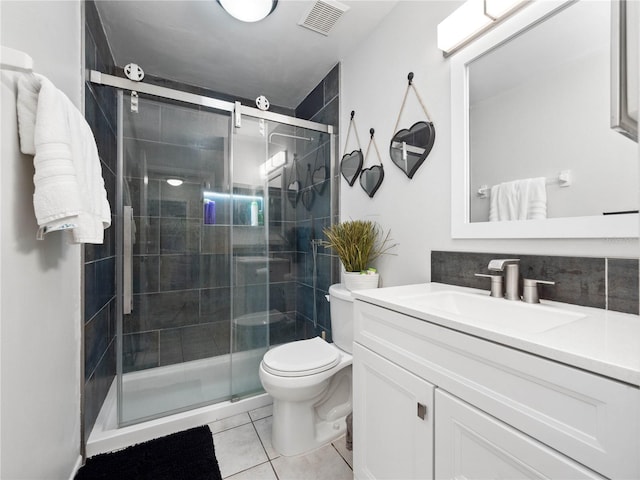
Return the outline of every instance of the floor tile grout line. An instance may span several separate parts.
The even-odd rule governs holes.
[[[269,461],[265,461],[239,471],[225,477],[223,477],[223,480],[224,480],[228,479],[252,469],[270,462]]]
[[[251,423],[254,429],[264,451],[274,475],[276,478],[276,480],[279,480],[279,477],[273,464],[268,452],[267,452],[261,437],[255,425],[255,421],[252,419],[250,415],[249,415],[251,419]],[[261,420],[265,418],[268,418],[270,416],[266,416],[258,420]]]
[[[347,460],[333,442],[331,442],[331,446],[335,449],[338,454],[351,470],[352,471],[353,471],[353,467],[351,466]]]
[[[252,422],[249,416],[249,421],[246,422],[241,424],[232,426],[215,432],[212,431],[212,435],[214,435],[232,430],[239,427],[244,426]],[[214,422],[211,422],[207,425],[211,425],[219,421],[225,420],[224,418]],[[230,418],[232,417],[228,417],[226,418]]]

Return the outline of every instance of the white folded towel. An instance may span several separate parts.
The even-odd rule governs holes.
[[[544,219],[547,215],[546,182],[545,177],[539,177],[502,183],[491,188],[490,209],[489,221],[496,221],[519,220],[536,219]]]
[[[21,149],[22,153],[35,155],[34,160],[35,174],[34,209],[39,227],[37,238],[42,239],[45,234],[52,231],[72,229],[72,243],[103,243],[104,229],[110,226],[111,216],[95,140],[90,128],[81,114],[68,98],[47,79],[39,75],[29,74],[21,77],[18,82],[18,93],[17,108]]]

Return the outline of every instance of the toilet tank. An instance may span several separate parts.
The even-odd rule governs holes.
[[[329,292],[332,335],[333,342],[342,350],[352,354],[353,335],[354,337],[353,316],[353,304],[354,300],[350,291],[345,288],[344,284],[335,284],[330,286]]]

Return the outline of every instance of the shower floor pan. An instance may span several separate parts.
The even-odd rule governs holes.
[[[123,389],[125,393],[124,419],[144,418],[163,411],[185,409],[180,412],[118,428],[117,411],[117,385],[114,379],[86,445],[86,456],[90,456],[114,450],[186,429],[213,422],[226,417],[246,412],[272,403],[271,397],[264,392],[235,401],[226,400],[203,406],[197,405],[229,397],[231,392],[230,373],[230,355],[216,357],[125,374],[123,378]],[[264,349],[233,353],[233,391],[247,391],[258,376],[257,366],[264,353]]]

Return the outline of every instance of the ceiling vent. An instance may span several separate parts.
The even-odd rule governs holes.
[[[334,0],[317,0],[297,24],[326,36],[340,18],[350,7]]]

